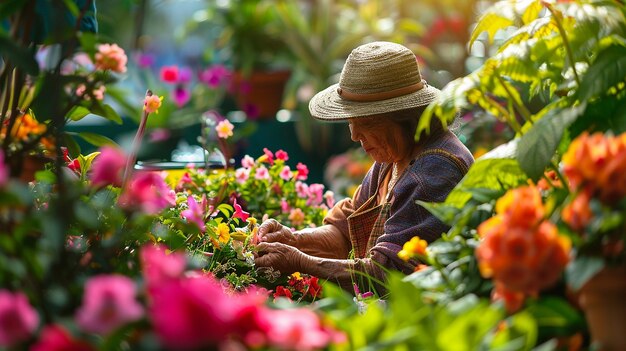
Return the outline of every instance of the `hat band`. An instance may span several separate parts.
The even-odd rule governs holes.
[[[389,99],[409,94],[418,91],[424,87],[424,81],[422,81],[411,85],[388,91],[373,93],[354,93],[341,88],[342,87],[337,88],[337,92],[342,99],[345,100],[357,102],[369,102],[380,101]]]

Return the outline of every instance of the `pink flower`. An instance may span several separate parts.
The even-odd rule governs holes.
[[[179,278],[183,274],[186,264],[186,259],[184,255],[179,253],[174,252],[167,254],[166,252],[167,248],[163,245],[155,245],[150,243],[144,245],[140,251],[140,260],[142,268],[142,273],[148,287],[156,286],[164,282]]]
[[[107,185],[120,186],[122,182],[122,175],[126,162],[127,158],[123,151],[118,148],[110,146],[103,146],[100,150],[100,154],[95,159],[92,165],[90,175],[90,180],[95,187],[105,186]]]
[[[270,165],[273,165],[274,161],[274,156],[272,152],[267,148],[263,148],[264,154],[267,158]]]
[[[243,211],[241,206],[238,204],[237,203],[236,199],[234,199],[234,203],[233,206],[235,210],[235,212],[232,217],[233,218],[239,218],[244,221],[246,221],[250,215],[248,212]]]
[[[106,90],[106,88],[104,85],[100,85],[100,86],[94,89],[93,89],[92,93],[95,98],[95,99],[100,101],[104,99],[104,94]],[[76,89],[76,95],[88,101],[91,99],[90,95],[86,94],[86,87],[84,84],[80,84]]]
[[[308,185],[305,183],[300,181],[296,181],[295,186],[296,192],[299,198],[307,198],[309,193]]]
[[[98,47],[98,51],[95,55],[95,65],[97,69],[104,70],[110,70],[118,73],[122,73],[126,72],[127,57],[123,49],[116,44],[100,44]]]
[[[0,289],[0,347],[11,347],[29,338],[38,326],[39,320],[36,310],[30,305],[26,296],[20,292],[13,293],[7,290]]]
[[[179,70],[178,83],[187,83],[191,81],[192,75],[192,70],[188,67],[183,67]]]
[[[78,310],[76,316],[76,323],[85,331],[98,334],[105,335],[128,323],[140,319],[143,315],[143,307],[136,301],[135,297],[136,293],[134,283],[131,279],[125,276],[112,274],[113,275],[102,275],[94,276],[86,282],[83,298],[83,304]]]
[[[299,309],[271,310],[271,317],[269,320],[272,326],[267,335],[270,345],[282,350],[314,350],[322,348],[329,344],[332,340],[331,334],[322,328],[319,318],[313,311],[305,308],[297,308]]]
[[[156,214],[166,208],[173,207],[176,203],[175,192],[167,185],[162,176],[154,172],[139,172],[134,174],[130,182],[131,184],[124,189],[118,200],[121,205],[126,208],[140,209],[147,214]]]
[[[230,121],[226,120],[221,120],[217,125],[215,129],[219,138],[226,139],[233,135],[233,131],[234,127]]]
[[[280,178],[281,178],[286,181],[289,181],[293,175],[289,166],[284,166],[281,170],[280,175],[279,173]]]
[[[302,163],[298,163],[296,167],[298,172],[296,176],[296,179],[300,180],[304,180],[303,181],[307,179],[309,172],[309,171],[306,165]]]
[[[270,178],[269,172],[267,168],[265,166],[261,166],[256,169],[255,178],[255,179],[262,180],[269,180]]]
[[[250,169],[242,168],[240,168],[235,171],[235,175],[237,183],[242,184],[246,182],[249,178]]]
[[[189,222],[195,223],[200,230],[203,234],[206,230],[204,219],[204,215],[203,208],[198,204],[193,196],[189,195],[187,201],[188,205],[188,209],[181,212],[181,216]],[[206,202],[206,197],[203,193],[203,203]]]
[[[147,68],[151,67],[154,63],[155,62],[155,58],[153,54],[139,52],[134,55],[134,58],[138,66],[142,68]]]
[[[0,187],[4,186],[7,182],[9,178],[9,168],[5,163],[4,157],[4,153],[0,149]]]
[[[148,113],[158,113],[158,110],[161,106],[163,98],[163,96],[160,97],[156,95],[150,95],[145,97],[143,110],[147,112]]]
[[[329,190],[324,193],[324,199],[326,200],[326,204],[328,208],[332,208],[334,206],[335,202],[334,193],[331,191]]]
[[[323,200],[323,196],[324,186],[323,184],[310,184],[308,188],[309,192],[308,196],[307,205],[312,206],[316,206],[321,204]]]
[[[172,98],[177,106],[180,108],[184,106],[186,104],[191,100],[191,92],[183,86],[181,85],[179,86],[178,86],[174,89]]]
[[[286,213],[290,212],[291,209],[289,204],[285,199],[281,199],[281,211],[282,213]]]
[[[289,154],[281,149],[277,151],[276,151],[275,155],[276,159],[277,159],[281,160],[286,161],[289,159],[288,155]]]
[[[194,276],[163,282],[151,290],[149,296],[151,301],[149,312],[151,321],[157,336],[166,347],[177,350],[196,349],[217,344],[233,331],[232,322],[237,311],[235,304],[223,291],[220,283],[207,276]]]
[[[179,70],[178,66],[174,65],[170,66],[164,66],[160,68],[160,77],[162,81],[173,84],[178,82],[179,80]]]
[[[44,328],[41,334],[39,341],[35,344],[31,346],[30,351],[95,351],[95,348],[84,342],[73,339],[69,333],[62,327],[57,325],[49,325]]]
[[[152,142],[160,142],[168,140],[170,138],[171,134],[170,130],[166,128],[158,128],[153,130],[152,130],[149,135],[149,141]]]
[[[250,156],[249,155],[245,155],[242,159],[241,163],[242,167],[247,168],[251,168],[253,167],[255,163],[254,159]]]

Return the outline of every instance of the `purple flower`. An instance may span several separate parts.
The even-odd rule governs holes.
[[[87,281],[83,297],[83,304],[78,310],[76,316],[76,323],[85,331],[98,334],[105,335],[128,323],[140,319],[143,315],[143,308],[135,299],[136,292],[134,282],[129,278],[125,276],[112,274],[114,275],[102,275],[96,276]]]
[[[199,76],[199,80],[207,85],[212,88],[216,88],[225,83],[229,78],[231,73],[225,66],[221,65],[214,65],[200,72]]]
[[[0,149],[0,187],[4,186],[7,182],[9,178],[9,169],[6,165],[4,161],[4,155],[2,151]]]
[[[173,99],[175,103],[179,108],[182,107],[189,102],[191,98],[191,94],[190,90],[181,85],[179,85],[174,89],[172,99]]]

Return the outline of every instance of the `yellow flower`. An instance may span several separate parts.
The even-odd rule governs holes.
[[[253,217],[249,217],[245,220],[249,223],[250,226],[255,226],[257,223],[257,219]]]
[[[223,244],[229,243],[228,242],[230,238],[230,232],[228,224],[224,223],[219,223],[217,227],[216,232],[218,237],[218,241]]]
[[[412,258],[418,255],[427,255],[426,250],[428,243],[424,240],[418,236],[414,236],[411,240],[407,242],[403,245],[403,249],[398,253],[398,257],[407,262],[411,257]]]
[[[303,279],[300,273],[299,272],[295,272],[290,276],[296,279],[297,280],[301,280]]]

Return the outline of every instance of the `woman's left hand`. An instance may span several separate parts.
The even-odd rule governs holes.
[[[258,250],[259,256],[255,258],[255,265],[262,267],[271,267],[281,272],[281,274],[290,274],[296,272],[300,272],[302,269],[302,264],[306,257],[306,255],[295,247],[278,242],[261,242],[256,247]]]

